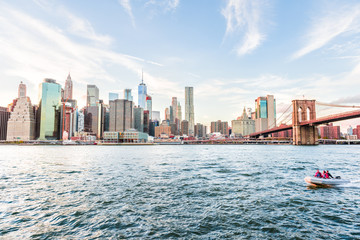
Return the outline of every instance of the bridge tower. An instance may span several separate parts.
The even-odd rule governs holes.
[[[316,126],[310,125],[301,125],[302,122],[311,120],[315,120],[316,118],[315,100],[292,100],[293,108],[292,118],[293,126],[293,145],[318,145],[318,131]]]

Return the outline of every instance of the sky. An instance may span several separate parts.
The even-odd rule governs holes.
[[[141,81],[142,69],[144,74],[144,81],[153,100],[153,110],[160,111],[163,119],[165,108],[171,105],[171,97],[177,97],[182,106],[184,116],[184,86],[194,86],[195,122],[207,124],[215,120],[231,121],[241,115],[244,107],[254,109],[254,101],[258,96],[275,95],[278,117],[290,104],[293,99],[315,99],[321,102],[348,105],[360,105],[360,1],[309,0],[297,1],[275,0],[199,0],[195,1],[175,0],[110,0],[106,1],[34,0],[0,0],[0,79],[1,83],[0,106],[7,106],[17,95],[18,84],[22,81],[27,85],[27,94],[33,103],[38,104],[38,87],[44,78],[53,78],[63,86],[70,71],[74,86],[74,95],[80,108],[86,104],[86,84],[96,84],[100,91],[100,98],[108,103],[108,92],[118,92],[122,97],[124,88],[131,88],[137,103],[137,86]],[[342,131],[350,124],[360,124],[360,119],[342,122]],[[337,111],[332,108],[323,112]]]

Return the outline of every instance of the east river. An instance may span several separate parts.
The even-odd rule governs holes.
[[[205,239],[360,239],[360,147],[355,145],[339,145],[306,147],[282,145],[230,145],[156,146],[9,146],[1,145],[0,150],[0,239]],[[352,183],[336,188],[309,187],[304,181],[305,176],[314,174],[317,168],[330,170],[333,175],[340,175],[346,179],[351,179]]]

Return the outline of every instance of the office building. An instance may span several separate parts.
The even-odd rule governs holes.
[[[148,110],[145,110],[143,113],[144,116],[143,121],[143,131],[144,133],[148,133],[149,135],[150,125],[150,115]]]
[[[221,120],[217,120],[219,121],[211,122],[211,133],[219,132],[224,135],[227,136],[229,135],[229,131],[228,122],[222,122]]]
[[[125,89],[124,92],[124,99],[128,101],[132,101],[133,103],[133,97],[131,93],[132,90],[130,89]]]
[[[134,102],[123,99],[117,99],[115,100],[110,102],[109,124],[109,131],[112,132],[124,132],[132,128],[133,126],[133,103]]]
[[[206,126],[202,125],[204,124],[197,123],[194,127],[194,135],[199,138],[207,137],[206,136]]]
[[[258,97],[255,101],[255,131],[257,132],[262,131],[276,127],[276,100],[275,100],[273,95],[268,95],[265,97]]]
[[[146,110],[149,111],[149,119],[152,120],[152,100],[151,96],[147,95],[146,100]]]
[[[319,134],[322,139],[339,139],[341,138],[340,127],[341,126],[333,126],[333,123],[329,123],[329,125],[325,126],[319,126],[318,128]]]
[[[186,119],[189,123],[189,134],[190,136],[194,135],[194,106],[193,91],[193,87],[185,87],[185,121]]]
[[[180,123],[182,120],[182,112],[180,102],[178,102],[177,111],[177,118],[179,121]]]
[[[171,134],[171,128],[166,120],[164,120],[159,126],[155,127],[155,137],[160,138],[168,138]]]
[[[117,93],[109,92],[109,102],[112,101],[117,100],[115,99],[119,99],[119,94]]]
[[[234,137],[241,137],[246,136],[250,134],[255,132],[255,120],[253,120],[248,116],[245,108],[244,108],[242,116],[237,118],[236,120],[232,120],[232,134],[236,136]]]
[[[71,78],[70,73],[69,73],[67,78],[65,82],[64,96],[63,98],[64,100],[68,99],[72,99],[73,97],[73,83]]]
[[[104,129],[104,125],[105,115],[106,111],[102,100],[99,100],[96,106],[89,106],[84,109],[84,131],[89,133],[90,135],[94,136],[98,139],[101,139],[103,135]]]
[[[87,106],[91,107],[95,107],[99,101],[99,90],[96,85],[87,85]]]
[[[146,107],[146,101],[147,91],[147,87],[145,83],[144,85],[143,78],[143,74],[142,77],[142,82],[139,84],[138,89],[138,104],[140,108],[145,109]]]
[[[144,110],[140,106],[133,108],[134,114],[134,129],[138,130],[139,132],[143,132],[144,130]]]
[[[26,85],[21,82],[18,89],[18,98],[13,101],[13,110],[11,113],[4,109],[3,107],[1,112],[2,120],[6,119],[5,125],[7,131],[0,133],[0,139],[3,140],[13,141],[14,140],[31,140],[35,139],[35,120],[34,109],[31,103],[30,98],[26,96]]]
[[[172,120],[171,123],[175,123],[177,116],[177,108],[178,106],[177,101],[177,97],[172,97],[171,111],[170,116],[172,116]]]
[[[40,127],[39,140],[55,140],[60,138],[60,123],[59,125],[60,118],[61,96],[61,88],[60,84],[56,83],[56,81],[52,79],[46,78],[40,85],[40,101],[39,105],[40,117]]]
[[[165,108],[165,119],[166,121],[170,121],[170,109],[169,108]]]
[[[84,109],[78,111],[77,124],[77,132],[84,132]]]
[[[8,121],[10,117],[10,113],[6,107],[0,107],[0,140],[6,140],[7,138]]]
[[[181,120],[181,135],[185,136],[183,135],[189,136],[189,131],[188,127],[189,129],[189,124],[187,120],[183,120],[182,122]]]

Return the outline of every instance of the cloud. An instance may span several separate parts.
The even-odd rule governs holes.
[[[118,0],[119,4],[123,7],[126,12],[130,17],[132,22],[133,27],[135,27],[135,20],[133,15],[132,10],[130,3],[130,0]]]
[[[261,45],[261,44],[266,38],[265,34],[261,32],[260,28],[263,6],[266,5],[264,0],[228,0],[226,7],[222,10],[222,14],[226,20],[226,31],[225,36],[228,36],[234,34],[242,36],[242,39],[235,49],[239,56],[251,53],[254,50]]]
[[[129,86],[129,80],[121,80],[118,76],[129,76],[136,75],[135,81],[140,79],[141,70],[144,66],[157,66],[162,64],[148,60],[112,51],[101,45],[79,42],[71,38],[67,35],[67,31],[35,18],[15,9],[8,5],[4,4],[0,4],[2,10],[0,14],[0,43],[2,47],[0,54],[0,60],[4,63],[0,68],[0,79],[17,79],[29,83],[33,86],[33,91],[28,90],[34,94],[30,97],[36,96],[37,91],[37,87],[43,78],[48,77],[56,79],[65,79],[68,71],[71,70],[71,75],[76,76],[74,79],[74,84],[83,85],[90,83],[96,83],[98,87],[108,91],[111,89],[111,84],[118,85],[120,83],[124,86]],[[153,76],[147,72],[143,72],[146,83],[152,86],[158,86],[151,90],[159,95],[166,95],[174,89],[179,88],[176,83],[171,82],[164,78]],[[80,19],[81,22],[86,22],[86,27],[82,28],[92,33],[87,37],[96,42],[107,42],[106,38],[98,38],[96,33],[89,22]],[[74,96],[82,96],[80,92],[74,92]]]
[[[304,39],[307,39],[307,42],[304,47],[295,52],[292,57],[293,59],[297,59],[306,55],[318,49],[323,47],[330,42],[336,38],[342,36],[348,35],[352,35],[360,32],[360,4],[351,5],[346,5],[344,6],[342,2],[340,6],[335,6],[330,9],[327,9],[322,15],[321,13],[319,17],[315,17],[309,30],[305,35]],[[316,13],[318,16],[319,14],[317,11]]]
[[[151,13],[152,15],[156,15],[158,11],[162,11],[166,13],[169,12],[174,12],[178,7],[180,3],[180,0],[150,0],[145,3],[145,7],[149,7],[151,6],[159,9],[151,9]]]

